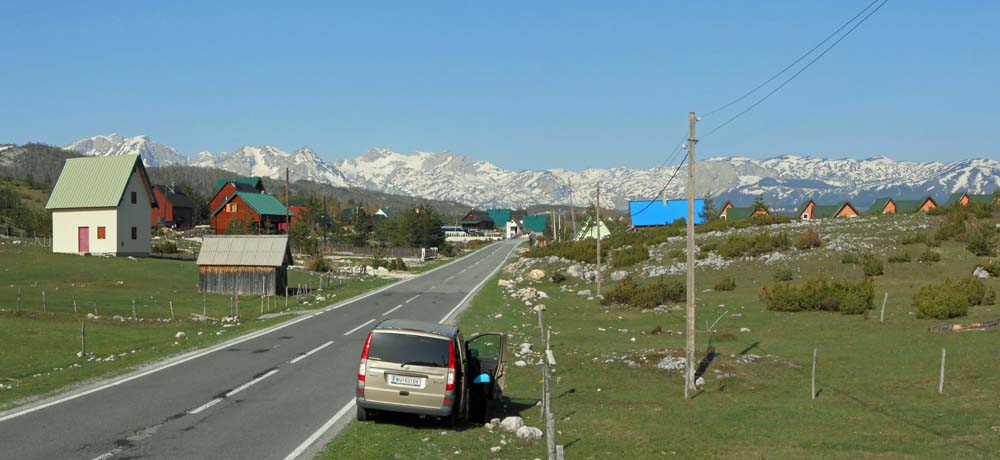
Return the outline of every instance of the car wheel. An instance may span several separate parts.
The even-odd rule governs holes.
[[[357,415],[356,417],[358,421],[367,421],[370,415],[368,410],[359,406],[357,408]]]

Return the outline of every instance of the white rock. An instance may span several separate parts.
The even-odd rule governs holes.
[[[525,426],[522,418],[517,416],[510,416],[505,418],[501,421],[499,425],[502,430],[513,433],[518,431],[521,427]]]
[[[176,339],[179,340],[186,338],[186,333],[182,331],[176,333],[175,336]]]
[[[591,291],[589,290],[581,290],[577,292],[577,295],[584,296],[589,296],[591,295]]]
[[[494,315],[494,319],[500,319],[504,316],[503,315],[498,313],[499,314]]]
[[[738,330],[742,333],[747,333],[751,331],[750,329],[745,327],[742,327]]]
[[[627,277],[629,273],[628,272],[623,270],[618,270],[620,271],[615,271],[611,273],[611,279],[614,281],[620,281]]]
[[[498,286],[501,287],[506,288],[510,287],[514,284],[509,280],[500,279],[498,282]]]
[[[519,361],[514,362],[514,366],[519,367],[526,367],[527,365],[527,363],[526,362],[522,360],[517,360]]]
[[[695,382],[696,385],[699,386],[703,386],[705,383],[705,381],[703,377],[698,377]]]
[[[526,440],[538,440],[542,438],[542,431],[535,427],[523,426],[516,430],[515,434],[518,438]]]
[[[973,273],[973,277],[980,279],[986,279],[990,278],[990,274],[982,267],[976,267],[976,268]]]
[[[501,447],[499,446],[495,446],[490,448],[490,452],[493,453],[498,453],[501,449]]]
[[[536,281],[540,281],[540,280],[544,279],[545,275],[544,271],[540,269],[534,269],[529,272],[529,279]]]

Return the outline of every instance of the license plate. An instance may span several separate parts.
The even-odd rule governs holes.
[[[410,377],[394,375],[391,375],[389,381],[391,384],[418,387],[422,386],[422,379],[417,377]]]

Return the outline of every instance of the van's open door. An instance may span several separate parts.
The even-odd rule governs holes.
[[[466,343],[467,354],[472,359],[477,359],[480,367],[479,372],[488,374],[493,384],[490,399],[499,399],[504,390],[506,369],[505,364],[505,354],[507,338],[505,334],[497,333],[483,333],[472,336]],[[476,375],[470,375],[470,378],[476,378]]]

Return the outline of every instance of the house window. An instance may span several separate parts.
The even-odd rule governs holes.
[[[804,213],[802,216],[802,219],[808,220],[810,217],[808,213]]]
[[[102,227],[97,227],[97,239],[101,240],[106,239],[106,227],[100,226]]]
[[[132,240],[136,240],[137,238],[137,227],[131,227],[131,238]]]
[[[137,204],[137,192],[133,191],[132,193],[131,191],[131,203],[133,204]]]
[[[237,203],[230,203],[228,204],[227,205],[227,212],[230,213],[236,213],[237,211]]]

